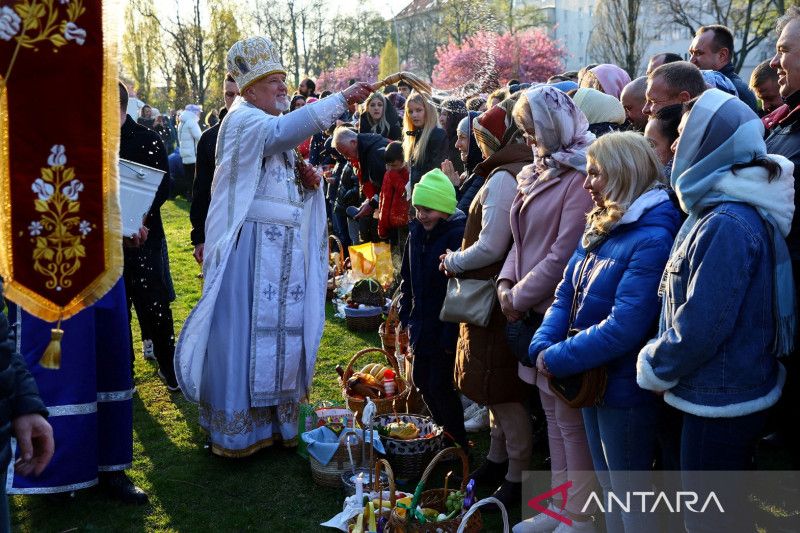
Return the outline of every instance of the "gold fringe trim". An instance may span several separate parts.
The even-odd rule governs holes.
[[[122,229],[119,201],[118,155],[120,131],[119,125],[118,68],[118,0],[103,0],[102,5],[103,31],[103,68],[101,114],[102,129],[101,136],[103,155],[102,163],[104,204],[103,223],[105,272],[99,276],[62,308],[33,290],[15,282],[12,249],[13,237],[11,223],[10,167],[8,103],[8,90],[4,79],[0,75],[0,274],[5,280],[5,296],[33,315],[45,321],[54,322],[61,318],[67,319],[99,300],[114,286],[122,275],[124,262],[122,248]]]
[[[299,443],[299,437],[297,436],[287,440],[282,440],[279,434],[271,438],[265,439],[243,449],[237,450],[231,450],[212,443],[212,453],[221,457],[234,458],[243,458],[251,455],[263,449],[273,446],[276,441],[281,442],[284,448],[296,448]]]

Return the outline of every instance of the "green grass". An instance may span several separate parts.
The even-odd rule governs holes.
[[[107,501],[93,490],[80,491],[74,500],[59,503],[40,496],[15,496],[11,498],[12,526],[15,531],[33,532],[68,531],[277,531],[333,531],[317,525],[340,511],[342,496],[338,490],[321,488],[312,482],[308,463],[293,451],[276,446],[242,460],[231,460],[214,457],[203,447],[205,439],[197,424],[197,407],[179,396],[170,396],[156,376],[156,366],[142,359],[138,325],[134,319],[134,340],[136,353],[135,378],[137,393],[134,397],[134,464],[128,475],[150,495],[150,505],[142,507],[131,507]],[[172,305],[177,333],[201,292],[198,267],[191,254],[187,202],[180,200],[168,203],[162,208],[177,299]],[[317,361],[312,400],[341,400],[334,369],[337,364],[346,365],[350,357],[361,348],[380,345],[377,334],[355,334],[347,330],[343,321],[333,318],[329,305],[327,322]],[[485,450],[488,439],[485,433],[477,436],[476,458]],[[500,531],[499,521],[488,520],[487,531]],[[519,518],[519,509],[512,510],[512,520]]]

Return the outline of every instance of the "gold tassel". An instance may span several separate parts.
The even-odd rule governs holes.
[[[42,357],[39,362],[39,365],[44,368],[56,370],[60,369],[61,361],[61,342],[64,332],[60,327],[61,323],[61,319],[59,319],[57,327],[55,329],[51,329],[51,340],[46,348]]]

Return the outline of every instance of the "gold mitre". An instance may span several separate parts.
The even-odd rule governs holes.
[[[228,70],[235,80],[240,90],[243,91],[254,82],[273,73],[287,73],[281,62],[280,57],[270,40],[265,37],[259,36],[238,41],[228,50],[226,62]]]

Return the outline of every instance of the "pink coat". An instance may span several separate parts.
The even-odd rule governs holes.
[[[545,313],[553,301],[556,287],[561,280],[567,263],[578,244],[586,223],[586,215],[593,205],[590,195],[583,187],[584,174],[571,170],[536,185],[528,196],[518,193],[512,204],[510,215],[513,239],[513,244],[499,276],[500,280],[507,279],[514,284],[511,290],[511,302],[515,310],[523,312],[531,309],[539,313]],[[529,166],[521,172],[531,171]]]
[[[573,170],[536,185],[526,197],[520,191],[513,202],[510,215],[513,239],[513,244],[499,276],[499,280],[507,279],[514,284],[511,290],[511,302],[514,309],[525,312],[531,309],[543,315],[553,302],[555,290],[563,275],[567,262],[577,247],[585,226],[586,215],[593,205],[590,195],[583,187],[584,174]],[[537,376],[536,370],[519,364],[519,376],[523,381],[536,385],[545,392],[549,391],[547,380]],[[520,174],[533,171],[531,167],[526,167]]]

